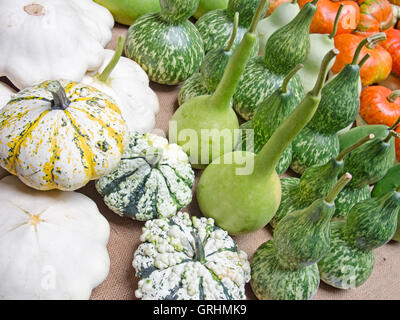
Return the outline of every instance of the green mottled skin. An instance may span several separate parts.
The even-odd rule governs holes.
[[[311,128],[322,133],[333,134],[347,127],[354,122],[358,113],[360,105],[359,95],[358,91],[360,68],[358,65],[350,65],[345,66],[339,74],[325,85],[321,94],[321,100],[318,109],[313,118],[308,125]]]
[[[248,120],[252,119],[259,105],[267,99],[277,90],[281,87],[286,75],[285,73],[281,75],[270,71],[270,70],[265,67],[262,57],[255,57],[250,59],[247,65],[238,87],[235,93],[233,101],[235,110],[243,119]],[[288,89],[296,98],[295,99],[299,101],[304,97],[304,90],[299,76],[295,75],[289,82]]]
[[[153,13],[141,17],[129,28],[126,40],[126,45],[125,50],[126,56],[137,62],[146,72],[151,80],[161,84],[174,85],[186,79],[199,70],[202,61],[204,57],[204,46],[200,34],[191,22],[185,21],[179,24],[175,25],[165,21],[160,13]]]
[[[329,203],[322,199],[318,199],[305,209],[294,211],[284,217],[277,225],[274,232],[274,243],[278,259],[283,267],[294,270],[308,266],[315,263],[320,260],[323,255],[329,250],[330,242],[330,220],[335,211],[335,207],[333,203]]]
[[[300,63],[303,63],[308,57],[310,50],[310,41],[309,30],[311,22],[317,9],[316,5],[309,2],[305,5],[294,19],[286,25],[275,31],[268,39],[265,48],[264,63],[267,68],[272,71],[281,74],[285,74],[287,73]]]
[[[343,150],[349,147],[361,139],[365,137],[370,134],[374,134],[376,138],[386,138],[389,133],[388,126],[384,125],[362,125],[364,126],[355,127],[343,134],[339,135],[340,146],[341,150]],[[394,155],[394,144],[393,142],[393,157]]]
[[[350,210],[353,206],[361,201],[365,200],[370,198],[370,187],[371,186],[367,185],[361,188],[354,188],[347,186],[344,188],[338,196],[335,202],[336,210],[334,215],[334,219],[341,220],[345,220]]]
[[[300,179],[294,178],[285,178],[281,179],[282,189],[282,200],[279,208],[275,216],[271,221],[271,226],[275,228],[278,222],[289,213],[306,208],[316,200],[327,196],[330,191],[337,181],[337,177],[343,168],[343,161],[337,161],[336,159],[332,159],[325,164],[320,166],[313,166],[306,169]]]
[[[374,255],[372,251],[362,251],[352,246],[348,243],[343,235],[343,231],[345,227],[345,222],[338,222],[331,222],[331,237],[330,250],[318,263],[318,267],[322,281],[334,287],[342,289],[349,289],[358,287],[364,283],[368,279],[372,272],[374,265]]]
[[[398,214],[400,207],[400,194],[395,191],[390,191],[380,196],[372,198],[361,202],[355,205],[349,212],[345,229],[345,234],[349,243],[360,250],[369,251],[384,245],[393,237],[397,227]]]
[[[253,17],[260,2],[260,0],[229,0],[226,12],[227,16],[232,20],[233,20],[236,12],[239,12],[239,18],[240,18],[239,22],[240,26],[247,28],[250,26]],[[267,11],[267,7],[263,10],[262,16],[266,16],[265,15]]]
[[[291,167],[296,173],[302,174],[304,170],[312,166],[325,164],[331,159],[335,157],[339,154],[339,139],[337,134],[323,134],[308,127],[305,127],[295,139],[292,144],[293,152],[293,159]]]
[[[318,289],[320,279],[317,265],[315,264],[293,271],[288,270],[282,267],[277,259],[273,241],[267,241],[258,248],[253,257],[251,264],[252,277],[251,284],[252,289],[259,300],[307,300],[312,298]]]
[[[199,5],[199,0],[160,0],[161,13],[164,20],[168,21],[173,24],[178,24],[187,20],[195,13]]]
[[[212,94],[204,85],[203,79],[200,73],[195,73],[185,81],[184,82],[181,87],[179,91],[178,97],[178,101],[179,105],[181,105],[187,101],[195,97],[203,95],[207,95]]]

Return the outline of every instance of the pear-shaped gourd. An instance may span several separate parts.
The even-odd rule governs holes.
[[[234,19],[234,25],[231,37],[226,48],[211,49],[206,55],[203,61],[200,69],[200,73],[195,73],[183,83],[179,92],[178,99],[179,105],[180,105],[192,98],[202,95],[212,94],[216,89],[223,76],[226,68],[233,53],[233,44],[236,37],[239,20],[239,13],[237,12]]]
[[[253,151],[256,155],[262,148],[282,122],[288,117],[301,100],[299,96],[293,94],[288,87],[289,82],[292,78],[302,67],[301,64],[297,66],[288,74],[283,82],[282,87],[277,90],[267,99],[262,103],[256,111],[254,118],[241,126],[242,129],[254,129],[253,133],[250,137],[245,133],[249,131],[241,132],[242,142],[240,146],[242,150]],[[292,154],[291,143],[282,156],[276,168],[276,170],[279,175],[287,171],[292,160]]]
[[[400,195],[399,190],[386,193],[378,197],[365,200],[355,205],[350,211],[346,222],[340,221],[332,223],[331,246],[329,251],[318,263],[321,279],[326,283],[336,288],[347,289],[358,287],[367,281],[373,270],[374,262],[374,255],[373,250],[387,243],[392,237],[396,230],[400,205]]]
[[[219,49],[227,46],[230,40],[230,37],[234,28],[234,17],[237,11],[240,16],[240,20],[237,32],[233,45],[233,50],[237,47],[250,26],[260,0],[229,0],[227,9],[219,9],[208,12],[198,19],[195,25],[202,37],[204,44],[205,52],[207,53],[213,49]],[[252,50],[252,55],[255,55],[258,51],[258,39]],[[261,15],[264,16],[267,11],[267,5]]]
[[[345,174],[330,191],[327,197],[315,201],[307,208],[292,213],[281,220],[274,233],[274,239],[265,243],[259,247],[255,253],[251,263],[252,277],[251,286],[258,299],[279,299],[290,300],[311,299],[318,289],[320,279],[318,273],[317,262],[329,251],[330,243],[330,220],[335,210],[334,199],[344,186],[351,178],[351,174]]]
[[[208,217],[213,217],[217,225],[221,226],[231,234],[247,233],[264,227],[270,220],[278,209],[281,197],[281,189],[279,177],[275,170],[280,158],[291,142],[312,117],[318,106],[321,92],[327,72],[327,65],[337,53],[337,49],[328,53],[322,64],[320,75],[313,90],[307,94],[299,105],[279,127],[257,155],[251,152],[238,151],[226,154],[215,160],[206,169],[203,173],[198,184],[197,197],[200,208],[204,215]]]
[[[281,87],[285,77],[295,66],[305,61],[310,51],[310,42],[309,29],[311,21],[316,11],[316,0],[307,4],[292,21],[274,32],[268,40],[265,49],[265,55],[252,58],[249,62],[242,77],[234,96],[234,107],[236,111],[243,119],[248,120],[252,119],[257,108],[264,101],[274,92]],[[299,76],[295,76],[289,83],[289,88],[294,94],[302,98],[304,94],[304,90],[301,83]]]
[[[282,192],[282,199],[279,208],[277,212],[270,222],[270,225],[274,228],[285,216],[291,212],[305,208],[310,205],[317,199],[327,196],[328,193],[337,181],[338,175],[343,171],[344,163],[344,159],[348,154],[368,141],[374,138],[374,134],[370,134],[342,151],[337,157],[332,159],[323,165],[309,167],[303,174],[300,179],[293,177],[281,178]]]
[[[232,97],[242,74],[256,40],[255,28],[267,4],[267,0],[261,0],[258,8],[248,32],[244,35],[243,40],[230,59],[222,79],[219,84],[215,92],[211,95],[204,95],[189,100],[180,106],[173,116],[170,123],[169,138],[170,142],[180,144],[188,155],[191,163],[193,167],[201,168],[209,164],[214,159],[227,152],[232,151],[238,138],[238,134],[234,132],[239,130],[239,123],[236,115],[232,108],[231,103]]]
[[[185,80],[198,70],[204,57],[204,45],[201,36],[195,26],[188,20],[196,10],[200,0],[160,0],[161,13],[150,13],[143,16],[138,19],[130,26],[127,36],[125,50],[126,56],[137,62],[147,73],[152,81],[162,84],[173,85]]]

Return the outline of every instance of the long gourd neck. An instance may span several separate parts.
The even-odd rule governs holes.
[[[327,203],[333,204],[338,195],[343,189],[350,181],[352,178],[351,174],[349,173],[345,173],[339,180],[335,185],[330,191],[326,197],[325,200]]]
[[[373,49],[374,47],[378,42],[386,40],[386,35],[384,32],[380,32],[372,35],[362,40],[357,47],[353,57],[353,60],[351,64],[356,65],[358,64],[358,61],[360,57],[361,52],[365,45],[368,49]]]
[[[246,66],[246,64],[250,56],[254,45],[257,40],[256,27],[260,19],[264,9],[268,2],[267,0],[261,0],[258,8],[249,29],[244,36],[240,44],[230,59],[223,76],[214,93],[211,98],[212,100],[212,104],[221,109],[228,109],[231,107],[230,103],[242,75]]]
[[[98,80],[105,83],[109,78],[110,75],[118,63],[121,57],[123,50],[125,40],[123,36],[120,36],[118,39],[117,47],[115,52],[113,56],[108,64],[101,74],[97,77]]]
[[[289,116],[276,130],[272,136],[264,146],[260,152],[255,157],[255,163],[254,172],[256,175],[267,176],[271,175],[274,171],[282,155],[292,141],[311,119],[316,111],[320,101],[322,88],[324,84],[329,67],[329,63],[338,53],[338,49],[333,49],[323,59],[320,72],[314,88],[308,93],[299,105]]]
[[[335,36],[337,32],[338,26],[340,15],[345,4],[341,3],[338,10],[335,18],[333,30],[331,34],[329,36],[330,39],[334,39]]]

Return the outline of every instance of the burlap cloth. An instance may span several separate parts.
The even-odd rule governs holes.
[[[114,299],[118,300],[135,299],[134,292],[137,288],[138,279],[136,278],[132,263],[134,253],[140,243],[141,229],[145,223],[119,217],[107,208],[94,188],[95,184],[91,183],[80,191],[88,196],[96,202],[101,212],[110,223],[111,231],[108,247],[111,263],[109,275],[103,283],[93,290],[91,299]],[[391,242],[375,251],[375,268],[369,280],[359,288],[345,291],[333,288],[321,283],[319,290],[313,299],[344,299],[348,300],[361,299],[400,299],[400,243]],[[177,95],[179,90],[179,86],[164,86],[156,84],[151,84],[152,89],[157,93],[160,104],[160,111],[157,116],[157,128],[167,133],[169,120],[177,107]],[[271,231],[268,227],[246,235],[234,237],[240,249],[245,251],[250,259],[259,245],[272,238]],[[183,210],[193,215],[201,216],[194,193],[193,202]],[[114,37],[108,48],[115,48],[117,36],[126,32],[127,28],[117,25],[114,29]],[[248,284],[247,289],[248,299],[256,299]],[[197,180],[201,174],[197,170],[196,174]]]

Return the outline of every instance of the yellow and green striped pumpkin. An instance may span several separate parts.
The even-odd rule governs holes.
[[[0,116],[0,165],[12,174],[16,175],[27,185],[39,190],[57,189],[70,191],[82,187],[92,179],[96,179],[114,170],[117,166],[121,158],[127,136],[127,128],[119,109],[111,98],[91,86],[64,80],[59,81],[47,81],[21,91],[13,97],[1,111]]]

